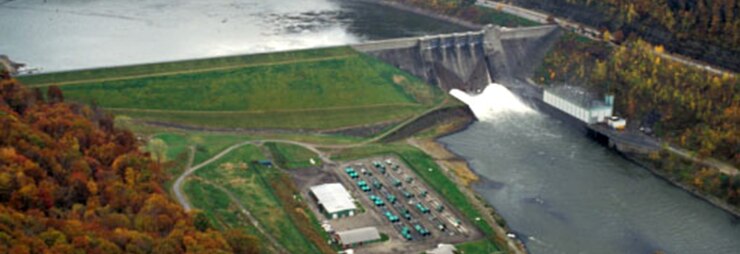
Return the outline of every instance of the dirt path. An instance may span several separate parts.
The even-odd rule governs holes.
[[[706,158],[702,159],[686,150],[676,147],[672,145],[668,145],[664,147],[670,152],[678,155],[694,162],[715,168],[719,170],[720,172],[730,176],[734,176],[740,174],[740,170],[729,164],[720,161],[713,158]]]
[[[327,57],[321,57],[305,59],[281,61],[266,63],[255,63],[207,68],[191,70],[175,71],[147,74],[126,76],[126,77],[105,78],[59,82],[28,85],[28,87],[44,87],[53,85],[60,86],[71,85],[75,84],[96,83],[137,79],[144,78],[166,76],[185,74],[200,73],[224,70],[228,70],[252,67],[282,65],[296,63],[317,62],[350,58],[357,55],[351,54],[342,55]]]

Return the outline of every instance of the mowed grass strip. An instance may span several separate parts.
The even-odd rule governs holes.
[[[188,72],[198,72],[204,69],[210,69],[227,68],[247,65],[270,64],[278,62],[285,62],[306,59],[314,59],[332,57],[340,57],[357,53],[349,47],[334,47],[329,48],[306,50],[269,53],[199,59],[146,64],[70,71],[23,76],[19,77],[20,81],[29,86],[41,85],[60,84],[74,82],[82,83],[87,80],[116,79],[137,76],[158,75],[163,73]]]
[[[424,111],[426,107],[422,105],[398,106],[376,106],[364,108],[332,109],[328,110],[284,112],[266,112],[262,113],[244,112],[230,112],[226,113],[212,112],[144,112],[133,110],[126,110],[112,109],[111,111],[117,115],[125,115],[139,120],[157,122],[163,122],[180,124],[192,127],[252,128],[257,129],[331,129],[372,124],[391,121],[400,121],[411,117]]]

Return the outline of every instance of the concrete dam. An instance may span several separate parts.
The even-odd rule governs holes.
[[[556,25],[549,25],[525,28],[507,28],[489,25],[480,31],[377,41],[354,45],[353,48],[389,63],[447,91],[454,88],[470,92],[479,92],[492,82],[504,82],[516,79],[524,79],[529,77],[562,32]]]

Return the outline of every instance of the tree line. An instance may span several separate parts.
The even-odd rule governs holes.
[[[665,45],[667,50],[717,65],[735,71],[740,71],[740,17],[740,3],[736,0],[604,0],[600,1],[586,0],[552,0],[548,1],[532,0],[511,0],[514,4],[528,8],[544,11],[607,31],[620,37],[627,37],[635,35],[653,44]]]
[[[64,95],[58,87],[49,87],[46,93],[37,88],[31,91],[5,73],[0,74],[0,165],[0,253],[257,253],[260,247],[256,238],[239,230],[214,231],[202,214],[186,212],[169,198],[161,183],[168,178],[159,164],[151,159],[149,154],[138,149],[140,144],[131,132],[116,128],[110,116],[91,107],[64,102]]]
[[[634,125],[652,129],[660,139],[692,151],[701,158],[715,158],[738,167],[740,162],[740,79],[734,76],[715,74],[663,59],[659,54],[664,50],[662,46],[656,46],[633,37],[618,47],[609,47],[604,43],[589,40],[569,32],[555,45],[535,74],[535,81],[544,85],[563,82],[584,87],[596,93],[616,95],[615,112],[627,118]],[[678,161],[678,158],[663,154],[653,156],[653,160],[672,160],[659,163],[663,169],[686,183],[722,198],[734,205],[740,205],[740,176],[727,176],[713,169]]]

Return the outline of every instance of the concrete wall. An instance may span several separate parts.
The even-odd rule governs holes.
[[[480,31],[378,41],[353,45],[356,50],[363,52],[389,63],[447,91],[455,88],[470,92],[482,91],[489,83],[498,81],[503,82],[519,78],[529,77],[556,39],[560,34],[557,26],[545,26],[526,28],[509,29],[489,25]]]

